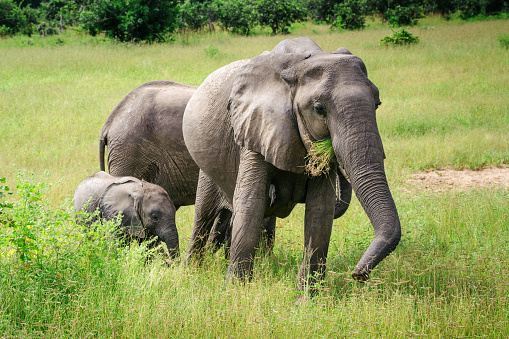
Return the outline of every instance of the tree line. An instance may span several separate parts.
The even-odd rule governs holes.
[[[81,27],[93,36],[103,31],[108,36],[121,41],[159,41],[164,40],[173,33],[179,31],[183,33],[205,30],[215,30],[217,25],[221,29],[235,34],[248,35],[258,26],[270,28],[273,34],[286,34],[293,23],[307,20],[330,25],[332,29],[342,29],[353,30],[365,28],[365,16],[378,15],[386,22],[393,26],[412,26],[426,14],[439,14],[448,19],[452,13],[459,12],[462,19],[494,15],[509,10],[509,2],[504,0],[179,0],[0,0],[0,37],[19,33],[29,35],[37,33],[43,35],[55,34],[69,26]]]

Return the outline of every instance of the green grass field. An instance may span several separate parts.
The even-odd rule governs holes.
[[[417,190],[406,183],[409,174],[426,169],[474,169],[509,165],[509,50],[502,47],[496,37],[509,33],[509,20],[497,20],[464,23],[430,16],[408,30],[421,39],[417,46],[380,48],[377,42],[392,31],[386,26],[373,21],[366,30],[355,32],[329,32],[328,27],[306,23],[294,26],[289,36],[235,37],[222,33],[178,37],[174,43],[151,45],[116,44],[73,31],[58,37],[18,37],[0,40],[0,176],[23,198],[10,209],[11,220],[0,217],[0,308],[0,338],[18,337],[35,338],[83,338],[94,337],[137,338],[212,337],[285,338],[346,337],[389,338],[418,336],[468,338],[478,337],[499,338],[509,336],[509,194],[506,188],[491,188],[437,192]],[[278,220],[274,255],[256,258],[254,280],[244,285],[227,283],[224,279],[226,264],[221,253],[207,257],[203,267],[161,266],[160,258],[145,264],[143,247],[119,248],[99,230],[88,238],[73,225],[69,202],[78,183],[98,170],[98,136],[103,123],[116,104],[131,90],[146,81],[166,79],[198,86],[211,72],[232,61],[252,57],[274,47],[282,39],[308,35],[327,52],[345,46],[365,62],[370,78],[380,89],[382,104],[377,113],[380,132],[384,143],[388,178],[401,220],[403,236],[399,247],[377,267],[366,285],[350,280],[350,273],[374,235],[368,219],[355,198],[347,214],[334,222],[326,278],[317,296],[297,307],[296,277],[303,250],[303,208],[299,205],[289,218]],[[181,250],[185,251],[191,234],[193,207],[177,211]],[[41,182],[55,183],[46,192]],[[0,201],[16,201],[12,195]],[[16,181],[18,171],[25,173]]]

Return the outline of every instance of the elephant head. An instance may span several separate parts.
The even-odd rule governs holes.
[[[137,238],[142,239],[151,236],[156,236],[165,243],[172,258],[179,256],[179,242],[178,233],[175,222],[175,214],[176,210],[166,191],[159,186],[131,177],[123,177],[107,186],[99,201],[99,207],[102,217],[106,219],[110,219],[122,212],[122,225],[125,232]]]
[[[240,68],[234,79],[228,104],[235,142],[242,148],[261,154],[265,160],[281,170],[301,174],[305,173],[305,158],[313,141],[331,139],[335,157],[333,162],[350,182],[356,195],[374,227],[375,238],[356,266],[352,274],[357,280],[365,280],[373,268],[398,245],[401,233],[399,217],[387,181],[384,168],[384,152],[376,120],[376,109],[381,104],[377,87],[368,79],[366,67],[362,61],[343,47],[332,53],[321,52],[315,49],[312,53],[273,53],[257,56]]]

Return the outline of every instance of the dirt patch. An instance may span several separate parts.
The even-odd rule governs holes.
[[[477,188],[504,187],[509,190],[509,167],[495,167],[477,171],[468,170],[458,171],[448,169],[444,170],[428,171],[410,175],[412,177],[406,181],[411,186],[420,189],[426,189],[434,191],[457,190],[463,190],[473,188]]]

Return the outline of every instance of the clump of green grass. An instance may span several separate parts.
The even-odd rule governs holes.
[[[499,35],[497,39],[502,47],[508,49],[509,49],[509,34],[502,34],[504,35]]]
[[[419,42],[419,37],[415,36],[411,33],[403,28],[402,28],[398,31],[393,31],[393,34],[385,37],[380,40],[380,46],[401,45],[408,45],[415,44]]]
[[[322,140],[311,142],[311,146],[306,159],[306,173],[311,176],[317,176],[328,173],[330,169],[330,163],[334,156],[334,151],[332,147],[332,143],[331,139],[325,139],[327,140]]]

